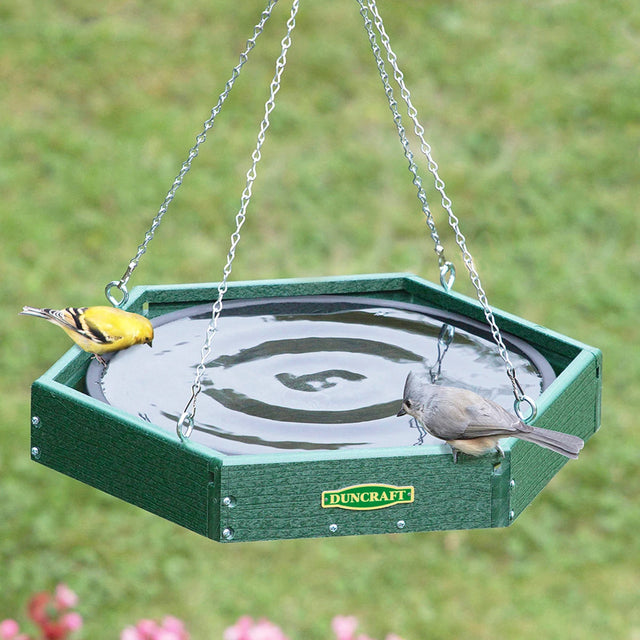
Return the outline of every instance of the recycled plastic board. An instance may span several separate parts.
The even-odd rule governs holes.
[[[182,444],[177,436],[85,394],[83,381],[91,356],[74,347],[32,385],[32,459],[210,538],[222,542],[508,526],[566,463],[565,457],[517,439],[503,440],[504,460],[490,455],[475,459],[461,456],[455,465],[447,445],[377,449],[299,452],[229,456],[192,442]],[[558,377],[538,399],[538,414],[533,423],[589,438],[600,426],[601,351],[500,311],[493,310],[500,329],[523,339],[540,351],[552,365]],[[406,274],[381,274],[330,278],[240,282],[230,285],[225,299],[334,294],[355,294],[421,304],[483,320],[483,310],[476,300],[454,293],[448,293],[420,278]],[[217,284],[188,284],[135,287],[126,309],[155,316],[217,299]],[[328,507],[325,496],[343,494],[362,507],[377,493],[375,509]],[[396,499],[382,498],[384,484]]]

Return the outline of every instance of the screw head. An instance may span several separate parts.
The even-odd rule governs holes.
[[[510,482],[510,487],[513,488],[515,487],[516,483],[517,482],[513,479],[511,479]]]
[[[34,447],[31,448],[31,454],[33,458],[37,460],[38,459],[40,458],[41,453],[39,448],[34,446]]]
[[[223,529],[222,534],[223,538],[227,540],[232,540],[234,536],[234,531],[231,527],[227,527]]]
[[[32,426],[36,427],[40,427],[41,425],[40,419],[38,416],[34,415],[33,417],[32,415],[31,422]]]
[[[510,511],[509,512],[509,520],[513,520],[515,516],[515,512],[512,510]]]
[[[225,496],[222,501],[222,504],[230,508],[234,507],[236,503],[236,499],[232,496]]]
[[[334,523],[329,526],[329,530],[331,533],[335,533],[338,529],[338,525]]]
[[[399,520],[396,524],[396,525],[398,529],[402,529],[405,528],[406,524],[404,520]]]

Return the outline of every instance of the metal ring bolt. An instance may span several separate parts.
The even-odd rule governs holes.
[[[456,273],[455,267],[453,263],[447,260],[440,268],[440,282],[445,291],[449,292],[452,288],[455,281]]]
[[[192,413],[185,411],[181,415],[177,423],[176,428],[177,433],[180,438],[183,442],[191,437],[192,432],[194,427],[194,418]]]
[[[129,298],[129,293],[127,288],[125,284],[121,281],[112,281],[106,285],[105,290],[105,295],[108,301],[115,307],[121,307],[125,305]],[[121,293],[122,297],[120,301],[112,294],[112,290],[115,286]]]
[[[537,413],[537,407],[535,401],[529,396],[524,395],[520,398],[517,398],[514,402],[514,410],[518,418],[524,422],[530,421],[536,417]],[[527,415],[523,412],[522,408],[522,404],[527,404],[529,407],[529,414]]]

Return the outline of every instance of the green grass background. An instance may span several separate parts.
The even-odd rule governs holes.
[[[29,594],[64,581],[80,594],[85,638],[108,639],[139,618],[171,613],[185,620],[195,639],[216,638],[242,614],[270,617],[293,638],[328,638],[330,618],[339,612],[358,615],[364,631],[378,638],[393,630],[408,640],[505,637],[531,639],[640,638],[639,381],[639,292],[640,6],[635,0],[590,0],[385,2],[380,8],[490,300],[494,305],[604,350],[603,428],[510,529],[224,545],[216,544],[29,461],[29,385],[70,346],[62,332],[16,315],[22,305],[53,306],[104,304],[103,285],[121,276],[238,58],[263,5],[257,1],[106,0],[100,3],[22,0],[0,6],[0,271],[2,278],[0,337],[0,618],[19,616]],[[304,1],[232,275],[234,279],[407,271],[437,280],[437,266],[355,2]],[[289,7],[281,2],[130,284],[219,280]],[[424,180],[449,254],[458,264],[457,291],[472,293],[433,188]]]

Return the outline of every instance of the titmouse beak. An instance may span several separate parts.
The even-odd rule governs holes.
[[[397,412],[396,417],[400,417],[406,415],[406,411],[403,406],[398,413]]]

